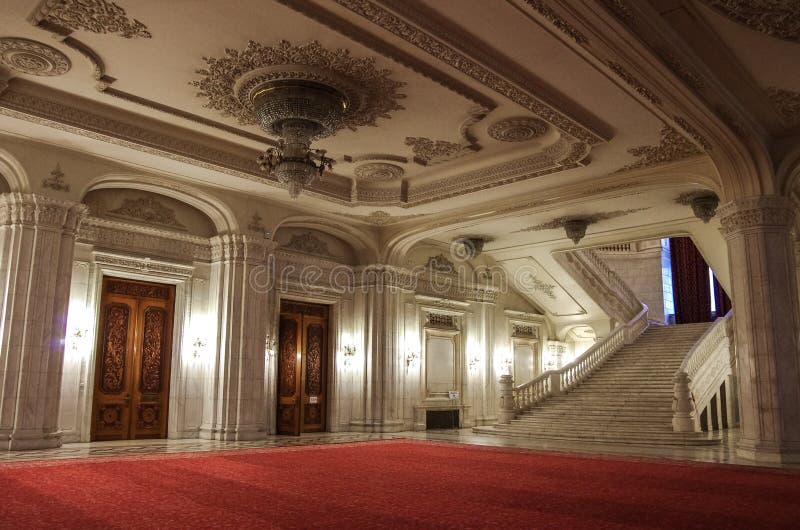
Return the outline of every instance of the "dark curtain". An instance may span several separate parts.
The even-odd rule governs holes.
[[[670,249],[676,324],[681,324],[712,321],[708,265],[690,238],[686,237],[670,238]]]
[[[713,282],[716,307],[716,317],[724,317],[732,307],[731,301],[727,294],[715,277]]]

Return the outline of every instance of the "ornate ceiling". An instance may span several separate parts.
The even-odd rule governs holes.
[[[774,3],[725,0],[462,0],[455,2],[408,0],[242,0],[233,5],[212,0],[166,3],[159,0],[6,0],[0,3],[4,24],[0,36],[0,130],[65,144],[80,150],[155,170],[277,201],[288,200],[279,183],[258,171],[255,156],[276,140],[259,129],[243,94],[255,80],[289,68],[313,77],[321,66],[358,82],[346,87],[357,105],[346,128],[318,143],[337,164],[295,207],[383,227],[397,223],[420,223],[466,212],[491,212],[499,204],[522,209],[540,194],[555,197],[573,190],[633,190],[650,173],[672,164],[694,164],[715,153],[720,126],[743,137],[755,130],[784,134],[800,123],[800,75],[798,68],[797,8],[788,2],[771,17],[763,14]],[[714,184],[714,173],[684,178],[686,190]],[[612,210],[599,204],[594,214]]]

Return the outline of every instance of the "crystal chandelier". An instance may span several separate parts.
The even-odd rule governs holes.
[[[264,82],[251,92],[252,105],[261,126],[266,132],[280,138],[278,146],[269,148],[257,159],[260,169],[273,176],[288,187],[290,196],[293,200],[318,177],[322,177],[324,170],[332,170],[333,160],[325,156],[326,150],[311,149],[311,141],[332,134],[341,127],[342,119],[348,109],[349,103],[347,97],[338,90],[328,85],[302,79],[284,79]]]

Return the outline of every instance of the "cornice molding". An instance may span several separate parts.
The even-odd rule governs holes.
[[[507,64],[506,60],[493,56],[461,36],[459,30],[453,27],[444,27],[441,22],[435,21],[416,4],[412,5],[392,0],[382,0],[394,13],[399,13],[405,20],[370,0],[334,0],[341,6],[413,45],[523,107],[567,134],[589,145],[605,142],[608,138],[586,127],[544,101],[526,89],[540,85],[535,80],[519,73],[520,68]],[[483,65],[493,65],[491,69]]]
[[[715,11],[733,21],[759,32],[772,37],[793,42],[800,43],[800,4],[792,1],[784,2],[769,0],[700,0],[706,5],[710,7]]]

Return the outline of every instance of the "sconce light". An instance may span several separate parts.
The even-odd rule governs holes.
[[[502,375],[512,375],[512,367],[513,369],[512,358],[508,357],[502,360]]]
[[[472,357],[471,357],[468,362],[468,367],[471,372],[476,371],[481,363],[481,359],[476,355]]]
[[[343,348],[342,353],[344,360],[344,366],[350,366],[354,357],[356,353],[356,349],[355,345],[345,345]]]
[[[275,338],[268,333],[265,340],[265,358],[272,359],[275,354],[276,342]]]
[[[207,343],[198,337],[192,345],[193,346],[193,350],[192,354],[195,359],[198,359],[202,354],[203,349],[206,347]]]
[[[406,356],[406,361],[407,367],[417,367],[419,364],[419,353],[415,351],[409,351]]]
[[[75,357],[79,357],[86,353],[86,343],[88,340],[88,330],[76,327],[72,333],[67,337],[66,344],[69,347],[64,350],[69,350],[70,354]]]

